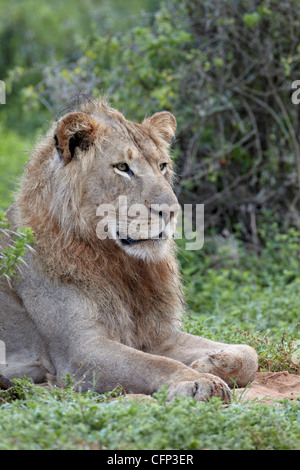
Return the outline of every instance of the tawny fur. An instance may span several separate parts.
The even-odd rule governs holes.
[[[35,231],[36,241],[35,249],[43,265],[43,269],[51,278],[63,283],[70,283],[86,293],[100,305],[105,302],[110,310],[106,313],[108,329],[112,332],[122,332],[122,342],[139,347],[149,346],[157,334],[158,329],[167,331],[177,323],[183,310],[183,303],[180,280],[173,242],[168,240],[170,247],[167,257],[160,262],[148,264],[139,259],[131,258],[110,239],[99,241],[96,234],[95,223],[96,206],[91,218],[90,209],[83,204],[85,189],[84,185],[94,171],[95,164],[99,165],[93,154],[97,150],[95,145],[84,158],[91,161],[85,163],[85,177],[83,181],[82,166],[74,167],[66,177],[70,179],[63,182],[61,191],[57,192],[55,180],[57,168],[51,165],[49,158],[55,151],[53,135],[55,131],[63,150],[67,153],[68,141],[72,132],[86,130],[90,141],[96,143],[105,139],[105,123],[118,127],[118,134],[133,138],[135,146],[140,138],[146,150],[145,137],[155,133],[148,118],[145,126],[126,121],[119,112],[108,107],[105,101],[90,103],[82,109],[101,118],[103,125],[88,115],[85,123],[81,112],[73,112],[59,122],[48,134],[47,138],[36,149],[27,165],[17,200],[19,220],[17,225],[30,227]],[[160,140],[161,152],[166,153],[166,143],[170,138],[170,130],[166,140]],[[172,118],[173,134],[176,127]],[[156,138],[161,139],[159,129]],[[151,159],[151,153],[147,152],[147,158]],[[162,116],[163,124],[168,120]],[[70,160],[69,153],[65,159]],[[83,223],[88,219],[89,223]]]
[[[171,396],[183,394],[202,400],[215,394],[229,400],[228,385],[236,378],[241,386],[253,379],[257,366],[257,356],[253,349],[243,345],[230,346],[180,332],[180,320],[184,307],[180,277],[173,240],[144,240],[137,246],[125,247],[120,240],[109,239],[99,240],[97,233],[97,207],[101,204],[116,203],[120,195],[127,195],[129,205],[141,202],[150,209],[150,204],[166,204],[170,206],[178,202],[172,189],[173,172],[169,151],[169,144],[176,130],[176,120],[169,112],[162,112],[146,118],[142,124],[133,123],[102,101],[88,101],[54,123],[44,139],[36,148],[27,164],[15,205],[7,212],[14,228],[29,226],[35,231],[35,255],[28,254],[26,267],[22,268],[23,278],[14,281],[14,293],[4,287],[0,299],[0,337],[8,343],[8,376],[13,377],[25,374],[37,381],[44,380],[48,373],[57,376],[58,384],[66,373],[85,376],[85,388],[93,387],[101,393],[119,384],[136,393],[152,393],[164,384],[168,385]],[[134,177],[116,173],[114,169],[116,164],[125,160],[134,171]],[[161,162],[168,165],[164,174],[159,170]]]

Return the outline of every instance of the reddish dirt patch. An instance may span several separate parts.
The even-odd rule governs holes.
[[[245,389],[238,389],[235,391],[241,395],[241,400],[258,399],[264,402],[269,402],[278,399],[286,399],[295,400],[300,397],[300,375],[289,374],[286,370],[282,372],[259,372],[257,373],[254,381]]]

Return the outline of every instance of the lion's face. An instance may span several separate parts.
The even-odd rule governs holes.
[[[74,220],[80,225],[82,233],[94,233],[99,240],[109,238],[129,255],[149,261],[157,261],[163,259],[168,252],[172,235],[174,231],[179,207],[177,199],[172,189],[172,165],[168,150],[168,145],[175,132],[176,124],[175,118],[168,112],[157,113],[140,124],[135,124],[127,120],[119,113],[103,105],[92,116],[82,112],[68,114],[58,122],[55,138],[59,162],[57,190],[61,193],[59,189],[62,181],[68,181],[70,191],[73,195],[72,201],[68,201],[68,210],[73,213],[72,218],[68,217],[70,223]]]

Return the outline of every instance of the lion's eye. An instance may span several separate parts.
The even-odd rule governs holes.
[[[121,162],[114,165],[113,166],[117,171],[125,173],[128,176],[133,176],[134,174],[132,170],[130,168],[126,162]]]
[[[115,165],[113,166],[119,170],[119,171],[128,172],[130,169],[127,163],[121,162],[123,163],[119,163]]]
[[[161,171],[164,172],[167,166],[167,163],[163,163],[159,165]]]

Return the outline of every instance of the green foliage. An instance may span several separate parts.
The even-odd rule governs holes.
[[[22,228],[16,232],[10,231],[10,226],[6,218],[4,213],[0,213],[0,238],[2,237],[6,238],[9,237],[10,241],[5,248],[1,251],[0,256],[0,282],[2,277],[10,281],[11,277],[15,276],[16,272],[16,268],[23,262],[23,258],[27,249],[31,249],[30,246],[34,241],[33,231],[29,228]]]
[[[236,343],[245,342],[255,347],[259,354],[261,370],[288,370],[293,373],[299,373],[299,365],[293,362],[292,357],[300,337],[299,326],[300,270],[299,242],[300,234],[292,228],[286,233],[281,233],[277,224],[270,226],[262,226],[260,232],[263,237],[265,246],[260,253],[250,251],[236,239],[230,236],[226,238],[219,235],[207,237],[203,249],[197,252],[184,252],[184,241],[179,241],[179,255],[185,286],[185,291],[188,308],[188,315],[185,321],[185,329],[191,333],[207,337],[219,341]]]
[[[246,27],[253,27],[257,26],[261,18],[258,12],[253,12],[255,13],[245,13],[243,16],[243,20]]]
[[[33,143],[27,138],[22,137],[14,131],[6,129],[0,121],[0,136],[1,134],[0,143],[0,210],[6,210],[13,201],[13,193],[16,188],[17,181],[23,170],[24,165],[28,158],[28,153]]]
[[[62,395],[60,390],[53,388],[33,387],[27,380],[18,382],[18,393],[21,398],[10,398],[7,392],[0,392],[4,401],[0,401],[1,416],[0,435],[0,449],[27,449],[31,450],[52,449],[104,449],[123,450],[146,449],[165,450],[169,449],[190,450],[197,449],[268,450],[299,449],[300,421],[299,422],[300,402],[282,401],[281,406],[275,404],[245,403],[234,402],[228,407],[224,407],[219,399],[214,399],[207,403],[196,402],[188,398],[177,398],[171,402],[167,402],[167,395],[164,390],[156,394],[156,401],[150,400],[132,399],[125,397],[112,400],[92,393],[79,394],[69,389]]]
[[[249,301],[252,295],[258,300],[261,293],[265,294],[269,292],[271,302],[272,293],[281,292],[289,295],[289,302],[292,294],[299,282],[299,269],[300,265],[299,254],[299,233],[291,229],[287,234],[277,233],[274,239],[269,240],[259,254],[248,250],[239,241],[232,237],[226,238],[219,236],[207,237],[203,250],[196,252],[189,252],[183,251],[185,241],[179,241],[180,248],[179,255],[185,277],[189,287],[193,289],[191,296],[192,301],[198,289],[202,298],[202,311],[210,310],[216,297],[222,296],[218,300],[223,306],[227,296],[229,301],[231,296],[224,292],[230,290],[234,291],[237,284],[240,288],[239,292],[235,291],[234,299],[239,294]],[[276,326],[275,320],[272,326]],[[207,296],[204,294],[207,289]],[[207,298],[207,303],[203,302]]]
[[[169,403],[165,387],[154,395],[155,400],[122,398],[123,390],[115,390],[111,394],[99,395],[91,391],[81,394],[73,390],[81,384],[75,383],[72,377],[66,376],[64,390],[53,387],[37,387],[27,380],[16,380],[17,387],[0,393],[1,422],[0,427],[0,449],[185,449],[279,450],[299,448],[300,401],[283,401],[265,404],[258,401],[242,401],[233,393],[233,403],[225,408],[217,398],[205,404],[186,398],[178,398]],[[293,373],[299,373],[299,365],[294,357],[299,358],[299,325],[300,263],[294,253],[299,234],[293,231],[284,237],[276,227],[274,231],[276,236],[270,239],[267,247],[260,255],[247,252],[244,246],[234,239],[215,236],[206,240],[203,250],[198,252],[184,251],[184,241],[179,242],[179,255],[184,279],[188,305],[188,314],[184,322],[185,331],[215,340],[249,344],[255,347],[258,353],[261,370],[287,370]],[[281,275],[290,261],[285,256],[295,257],[288,276]],[[278,259],[278,269],[274,269],[274,259]]]
[[[25,136],[33,136],[38,128],[50,118],[57,115],[63,108],[63,102],[58,102],[58,109],[49,108],[43,98],[36,100],[35,86],[40,83],[44,71],[47,77],[47,64],[52,63],[60,63],[65,70],[70,61],[76,61],[81,52],[81,44],[93,34],[102,37],[109,31],[125,31],[131,28],[136,22],[136,15],[154,11],[158,8],[160,0],[145,0],[141,3],[137,0],[129,0],[125,3],[121,0],[115,0],[111,3],[107,0],[77,0],[76,5],[70,0],[53,0],[51,4],[34,0],[23,2],[19,0],[0,3],[0,42],[1,46],[0,67],[0,79],[5,81],[7,90],[7,103],[3,111],[1,119],[9,129],[13,129]],[[76,81],[76,92],[83,90],[83,84]],[[64,100],[69,99],[65,96],[69,90],[61,90]],[[46,109],[37,109],[43,105]],[[50,83],[51,78],[49,73],[48,79]],[[93,74],[88,74],[91,79]],[[26,109],[23,108],[26,101]]]
[[[130,0],[126,2],[126,8],[121,0],[115,0],[112,5],[105,0],[76,0],[76,8],[71,0],[62,1],[54,0],[50,3],[33,0],[27,0],[26,3],[18,0],[11,0],[10,2],[0,4],[0,39],[1,45],[0,76],[4,77],[9,69],[15,66],[28,66],[38,63],[44,63],[46,58],[50,56],[54,57],[58,60],[76,56],[76,50],[82,39],[94,31],[101,35],[114,27],[118,30],[127,29],[133,22],[133,15],[140,13],[142,9],[147,10],[155,9],[158,5],[158,1],[151,1],[144,0],[142,7],[137,0]]]
[[[242,227],[240,234],[243,240],[256,244],[260,243],[257,232],[257,225],[267,207],[276,221],[284,221],[286,226],[299,225],[296,208],[300,181],[300,158],[297,125],[297,108],[290,100],[290,85],[297,75],[300,53],[296,38],[300,33],[300,18],[297,0],[289,0],[285,6],[278,0],[263,2],[205,1],[170,1],[162,5],[153,18],[141,17],[138,25],[121,34],[116,31],[101,35],[95,30],[82,44],[81,53],[67,64],[56,63],[41,70],[42,77],[38,86],[28,91],[31,103],[40,100],[50,109],[56,110],[63,102],[62,89],[67,100],[79,87],[97,96],[106,94],[112,105],[124,112],[128,118],[140,121],[147,115],[162,109],[172,110],[178,120],[178,138],[175,146],[178,157],[176,163],[182,176],[182,184],[178,183],[177,192],[181,201],[206,202],[206,225],[221,230],[225,227],[231,232],[237,223]]]
[[[78,91],[107,96],[113,106],[125,113],[128,118],[140,121],[147,115],[163,109],[173,111],[178,121],[178,137],[173,146],[177,170],[182,175],[175,188],[181,202],[205,203],[207,232],[204,248],[197,252],[184,251],[184,241],[178,242],[188,310],[184,323],[185,331],[219,341],[251,344],[257,349],[261,370],[286,370],[299,374],[299,363],[292,362],[299,338],[299,314],[300,282],[298,196],[300,179],[297,108],[290,101],[290,84],[299,74],[300,11],[296,0],[266,2],[247,0],[242,2],[211,0],[168,1],[153,15],[130,17],[140,11],[140,2],[81,0],[74,5],[69,0],[47,4],[31,0],[27,2],[13,0],[0,6],[0,79],[5,79],[8,93],[7,105],[1,107],[0,132],[0,208],[5,210],[12,201],[12,193],[27,157],[24,151],[31,147],[36,131],[47,127],[47,120],[55,118],[67,104],[71,96]],[[102,397],[91,392],[80,394],[74,391],[74,378],[66,376],[64,389],[36,387],[28,380],[19,381],[13,390],[0,392],[0,449],[299,449],[299,401],[268,405],[235,401],[225,409],[217,399],[205,404],[183,398],[168,403],[166,389],[156,394],[156,401],[121,398],[122,390]],[[1,214],[0,232],[3,237],[12,236],[11,244],[0,256],[0,278],[14,276],[26,250],[33,240],[31,230],[13,234]],[[143,1],[143,8],[154,11],[159,2]]]
[[[150,26],[148,20],[141,18],[141,25],[121,34],[117,32],[105,35],[93,34],[82,45],[81,55],[76,60],[66,64],[55,63],[42,69],[43,77],[36,88],[28,87],[23,91],[23,96],[29,98],[28,104],[38,103],[41,98],[54,113],[80,88],[100,97],[103,93],[109,97],[111,105],[124,112],[129,117],[140,120],[161,108],[172,109],[179,99],[180,92],[179,88],[181,78],[186,72],[186,59],[194,57],[190,50],[192,46],[192,35],[184,30],[175,28],[172,16],[164,7],[160,12],[155,15],[155,22]],[[65,96],[60,95],[63,89]]]
[[[283,333],[280,344],[276,340],[270,341],[268,332],[263,335],[261,334],[255,334],[248,331],[244,332],[237,328],[236,328],[241,337],[242,338],[257,351],[259,358],[259,370],[274,371],[272,372],[287,371],[296,374],[300,374],[300,349],[299,347],[300,341],[295,339],[292,340],[288,338],[286,333]]]

